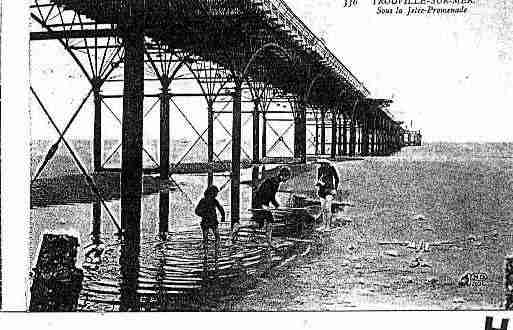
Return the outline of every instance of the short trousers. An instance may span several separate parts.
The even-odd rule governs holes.
[[[334,196],[335,194],[335,190],[333,189],[320,188],[318,191],[318,196],[321,198],[325,199],[327,195],[331,195]]]
[[[207,231],[209,229],[217,229],[218,227],[218,223],[217,219],[202,219],[201,223],[200,224],[201,228],[203,231]]]

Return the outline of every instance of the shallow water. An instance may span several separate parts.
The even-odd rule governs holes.
[[[136,310],[215,310],[215,300],[242,290],[231,284],[238,280],[263,273],[271,266],[287,258],[292,246],[297,250],[301,244],[284,241],[278,242],[283,246],[274,251],[265,247],[263,234],[252,230],[242,230],[239,244],[233,247],[227,247],[230,214],[229,199],[230,183],[226,174],[217,174],[213,181],[221,190],[218,198],[225,209],[227,222],[220,224],[221,244],[218,253],[214,252],[213,238],[211,233],[208,251],[203,249],[199,218],[192,212],[208,184],[207,175],[173,175],[176,189],[143,196],[142,205],[141,238],[140,248],[130,249],[121,243],[116,235],[116,228],[108,215],[99,203],[58,205],[32,208],[31,212],[30,245],[30,259],[34,265],[38,246],[43,233],[61,231],[74,233],[80,238],[81,246],[79,250],[78,265],[84,269],[85,277],[79,300],[79,310],[107,311]],[[162,195],[168,202],[169,236],[164,240],[159,236],[159,224]],[[248,220],[252,189],[250,185],[241,185],[241,217],[243,225]],[[120,200],[113,200],[106,203],[111,213],[119,219]],[[242,170],[242,180],[251,180],[251,170]],[[287,203],[290,194],[281,194],[282,202]]]

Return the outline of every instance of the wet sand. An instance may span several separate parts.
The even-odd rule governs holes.
[[[511,188],[513,178],[512,145],[456,145],[436,144],[418,148],[407,148],[395,156],[341,162],[335,163],[342,178],[351,180],[340,185],[341,200],[347,191],[354,206],[342,215],[352,221],[332,232],[315,234],[313,246],[309,254],[297,257],[286,265],[273,269],[264,277],[253,279],[247,283],[239,283],[243,289],[215,298],[215,305],[209,306],[208,310],[263,311],[325,310],[440,309],[500,309],[502,297],[502,267],[504,256],[510,253],[513,244],[508,230],[511,226],[513,195]],[[31,256],[34,256],[38,238],[43,231],[57,228],[63,224],[78,231],[83,242],[87,243],[91,232],[91,204],[72,204],[32,209],[31,236]],[[172,193],[170,213],[170,229],[199,226],[191,210],[191,205],[200,198],[207,178],[192,176],[176,176],[179,189]],[[158,196],[150,195],[143,199],[144,218],[142,229],[144,235],[151,237],[157,234]],[[314,196],[315,171],[311,171],[292,178],[282,190],[299,191]],[[468,271],[485,275],[486,279],[479,285],[463,286],[458,285],[461,276]],[[102,228],[106,241],[114,229],[103,213]],[[243,186],[241,200],[249,206],[251,192],[248,186]],[[119,210],[119,200],[107,202],[116,214]],[[398,245],[382,245],[383,242],[410,242],[410,247]],[[431,243],[428,249],[413,249],[421,243]],[[219,198],[227,203],[229,191],[224,191]],[[227,178],[221,177],[215,179],[216,184],[223,185]],[[289,198],[289,194],[282,194],[281,198]],[[115,266],[115,261],[105,266]]]
[[[407,148],[395,156],[384,158],[368,158],[362,161],[336,163],[342,178],[354,178],[351,182],[343,183],[340,190],[347,190],[355,206],[345,214],[352,222],[348,225],[319,236],[316,249],[308,256],[297,259],[280,269],[275,269],[247,295],[220,308],[231,310],[344,310],[477,309],[500,309],[503,297],[502,286],[502,268],[504,256],[511,252],[513,246],[510,234],[513,197],[512,191],[513,163],[507,156],[512,146],[491,147],[480,145],[447,145],[437,144],[419,148]],[[484,281],[464,286],[459,285],[460,278],[467,271],[485,275]],[[288,188],[297,189],[312,186],[314,174],[309,174],[291,181]],[[394,241],[424,242],[432,244],[426,249],[415,249],[411,246],[383,245],[379,243]]]

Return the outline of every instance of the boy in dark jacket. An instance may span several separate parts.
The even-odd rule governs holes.
[[[334,195],[336,195],[336,191],[338,187],[339,182],[339,178],[338,174],[336,170],[329,161],[325,160],[319,160],[318,162],[320,165],[317,176],[318,195],[321,201],[321,209],[324,228],[325,230],[329,230],[331,226],[332,216],[332,204]]]
[[[278,175],[267,179],[258,187],[253,202],[253,208],[260,210],[253,215],[253,220],[257,222],[260,226],[260,228],[266,225],[267,238],[269,245],[272,245],[272,224],[274,221],[272,213],[266,210],[270,207],[271,203],[275,208],[279,208],[279,204],[275,198],[281,183],[287,181],[290,177],[291,173],[289,167],[282,167],[280,170]]]
[[[225,222],[225,213],[223,208],[220,204],[216,198],[220,190],[215,186],[209,186],[204,193],[204,197],[199,202],[195,210],[195,214],[201,217],[201,228],[203,232],[203,242],[205,250],[207,249],[208,239],[208,230],[212,228],[215,238],[215,250],[218,251],[218,247],[220,238],[219,234],[217,217],[216,208],[218,209],[221,215],[221,222]]]

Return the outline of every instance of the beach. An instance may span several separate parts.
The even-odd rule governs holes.
[[[410,310],[499,309],[502,302],[502,270],[504,257],[512,250],[512,241],[508,230],[511,225],[513,165],[510,155],[513,148],[512,144],[445,144],[440,143],[417,147],[410,147],[390,157],[375,157],[334,163],[342,180],[339,190],[340,196],[354,204],[343,214],[336,215],[349,221],[329,232],[313,234],[310,253],[302,255],[254,280],[242,290],[218,298],[208,310],[227,311],[297,311],[348,310]],[[90,204],[73,204],[64,206],[52,206],[32,209],[31,234],[31,256],[34,256],[38,236],[46,230],[56,228],[58,224],[66,223],[78,230],[82,239],[87,241],[90,231]],[[151,195],[142,200],[146,216],[142,224],[144,237],[155,237],[158,199]],[[314,196],[315,172],[311,171],[292,178],[281,189]],[[180,199],[175,197],[173,201],[183,206],[174,208],[170,216],[171,228],[197,225],[191,211],[187,211],[185,196]],[[179,176],[178,182],[194,202],[202,195],[203,178]],[[480,274],[482,281],[462,284],[460,279],[466,274]],[[105,238],[113,231],[112,226],[104,219]],[[248,205],[250,192],[243,190],[242,202]],[[110,204],[117,211],[119,202],[113,200]],[[229,194],[223,193],[220,198],[226,199]]]
[[[411,310],[500,309],[503,297],[502,272],[504,258],[513,248],[510,232],[513,196],[511,192],[513,163],[509,156],[512,146],[507,144],[433,144],[422,147],[407,148],[394,156],[335,164],[342,178],[354,179],[340,187],[350,192],[350,200],[356,205],[346,213],[351,220],[350,224],[321,236],[315,253],[276,270],[248,295],[228,308],[235,310],[378,310]],[[460,285],[460,279],[466,272],[485,275],[485,280],[468,285]],[[418,246],[432,244],[425,249],[380,243],[409,240]],[[299,179],[309,187],[314,184],[312,174]]]

